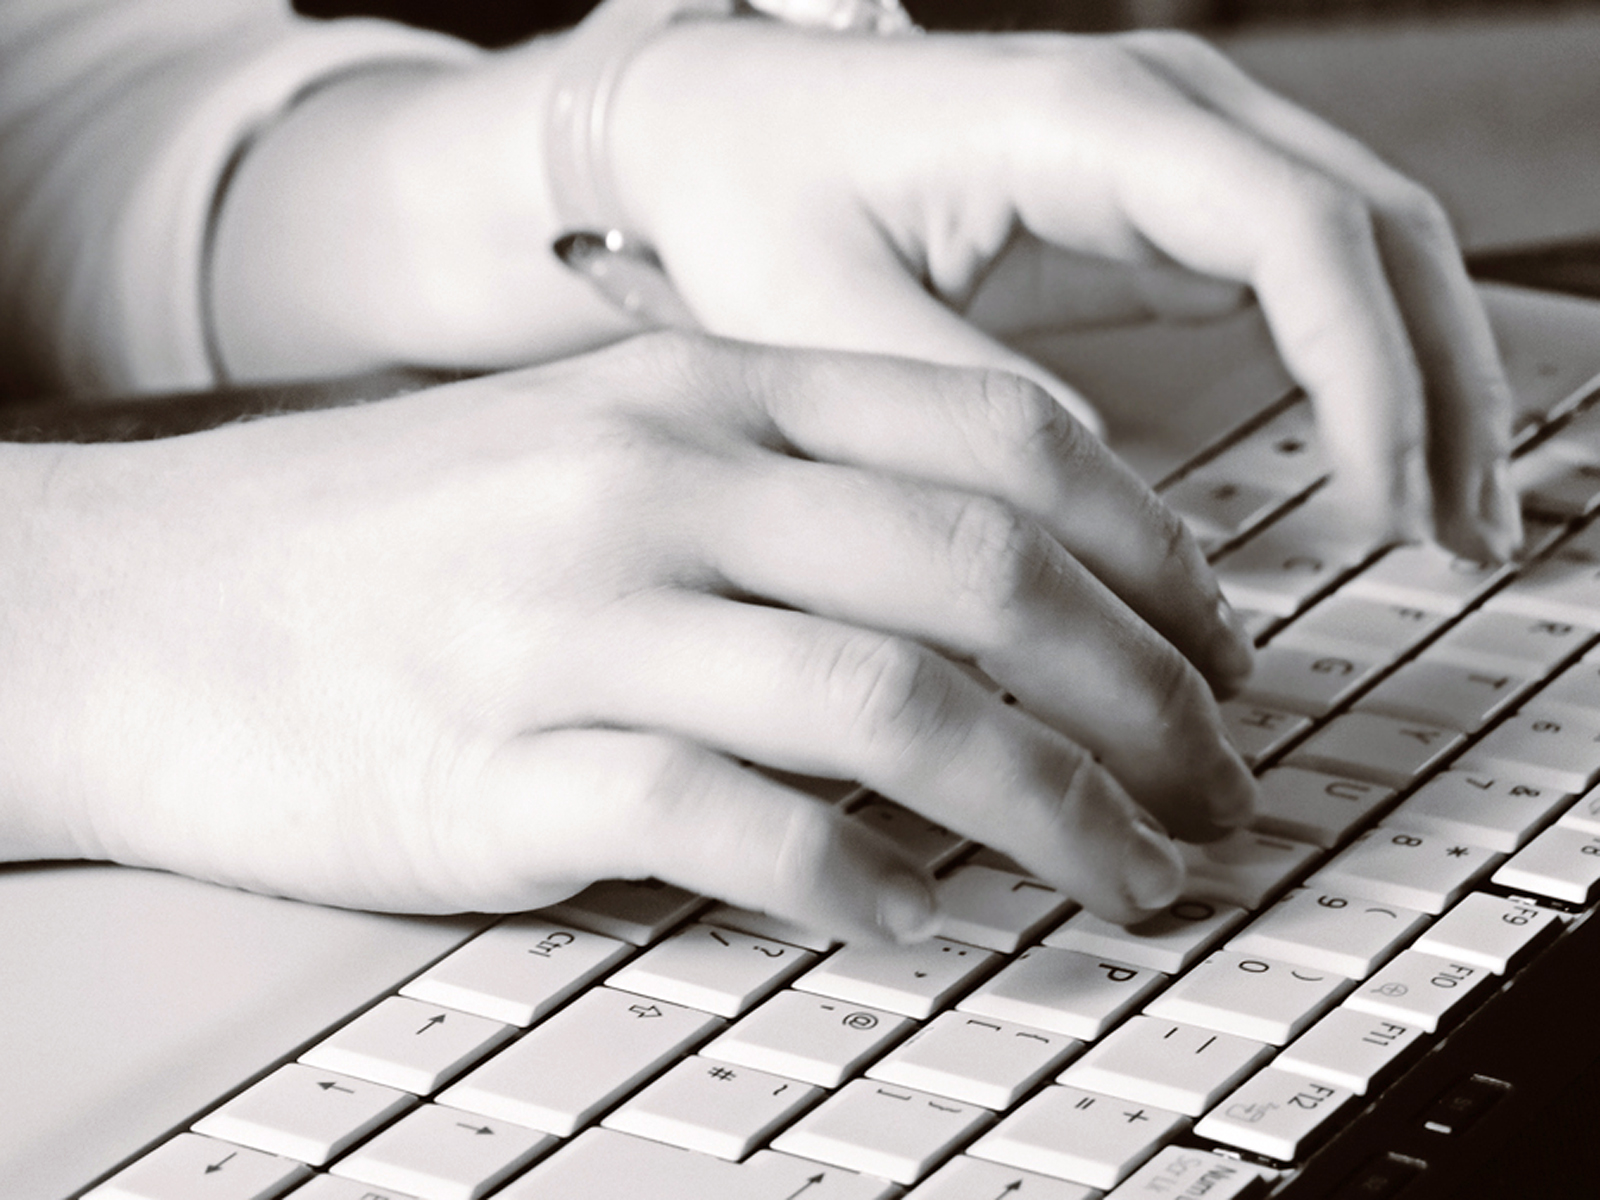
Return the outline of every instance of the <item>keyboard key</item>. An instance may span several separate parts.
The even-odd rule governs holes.
[[[1301,736],[1311,725],[1310,719],[1299,714],[1268,707],[1249,700],[1230,700],[1219,705],[1226,736],[1247,764],[1254,767],[1273,757]]]
[[[1514,672],[1542,678],[1567,659],[1572,658],[1592,640],[1596,631],[1588,625],[1492,609],[1470,613],[1428,648],[1428,657],[1453,662],[1492,672]]]
[[[441,1094],[441,1101],[473,1112],[567,1137],[721,1024],[717,1018],[697,1011],[603,987],[587,993]]]
[[[1226,950],[1214,952],[1145,1007],[1147,1014],[1277,1045],[1287,1044],[1351,987],[1352,982],[1346,976]]]
[[[1227,477],[1257,480],[1285,495],[1295,495],[1305,490],[1329,473],[1330,465],[1308,403],[1301,401],[1290,406],[1225,449],[1211,464]],[[1309,505],[1302,505],[1289,513],[1283,520],[1291,520]],[[1309,532],[1326,537],[1326,532],[1313,527]]]
[[[293,1193],[293,1200],[415,1200],[393,1189],[378,1189],[359,1181],[326,1174],[318,1174]]]
[[[998,959],[993,953],[936,937],[918,945],[900,946],[849,943],[793,984],[797,989],[904,1014],[922,1020],[946,1006],[950,998],[963,990]]]
[[[1272,1056],[1273,1048],[1262,1042],[1158,1018],[1136,1014],[1087,1051],[1058,1077],[1061,1083],[1157,1106],[1190,1116],[1200,1116],[1237,1083]]]
[[[1369,712],[1355,711],[1337,717],[1302,744],[1288,763],[1350,776],[1401,789],[1440,765],[1464,742],[1462,736],[1455,731]]]
[[[1167,504],[1202,542],[1219,543],[1233,538],[1260,523],[1287,501],[1292,495],[1244,478],[1220,475],[1214,466],[1208,465],[1190,473],[1162,493]]]
[[[1510,707],[1534,681],[1530,675],[1458,664],[1434,658],[1435,647],[1429,647],[1419,658],[1402,666],[1355,703],[1357,710],[1467,733],[1476,731]]]
[[[1083,1043],[1075,1038],[1009,1022],[957,1012],[945,1012],[868,1070],[869,1077],[999,1110],[1009,1108],[1022,1094],[1081,1050]]]
[[[558,1143],[554,1136],[439,1105],[427,1103],[334,1165],[333,1174],[383,1188],[391,1188],[423,1200],[477,1200]]]
[[[196,1132],[315,1165],[322,1165],[415,1103],[407,1093],[350,1077],[297,1064],[287,1064],[201,1119],[193,1126]]]
[[[1120,926],[1082,910],[1042,941],[1045,946],[1082,952],[1173,975],[1187,968],[1244,919],[1244,908],[1208,900],[1180,899],[1167,909],[1131,927]]]
[[[1600,835],[1558,824],[1538,835],[1497,870],[1491,878],[1495,884],[1518,892],[1579,905],[1590,903],[1600,882]]]
[[[1186,898],[1234,905],[1246,909],[1257,909],[1293,876],[1297,875],[1321,853],[1315,846],[1265,834],[1241,830],[1217,841],[1201,845],[1179,844],[1189,874],[1184,889]]]
[[[542,910],[539,915],[550,921],[573,924],[636,946],[649,945],[708,905],[707,899],[683,889],[651,879],[641,880],[609,880],[597,882],[566,901]]]
[[[169,1139],[88,1194],[95,1200],[273,1200],[310,1175],[309,1167],[299,1162],[186,1132]]]
[[[959,1011],[1037,1027],[1084,1041],[1093,1041],[1167,979],[1154,971],[1075,952],[1044,947],[1031,948],[959,1004]]]
[[[1062,893],[1034,879],[982,866],[961,865],[938,882],[938,902],[942,919],[940,931],[944,937],[1002,953],[1011,953],[1033,940],[1041,930],[1065,917],[1076,905]]]
[[[399,996],[390,996],[302,1055],[300,1062],[424,1096],[515,1036],[513,1027],[499,1022]]]
[[[1422,912],[1353,894],[1342,894],[1331,886],[1321,886],[1320,876],[1313,876],[1309,886],[1292,889],[1230,941],[1227,948],[1238,953],[1260,956],[1357,979],[1365,977],[1428,922]]]
[[[971,845],[966,839],[916,812],[878,796],[871,796],[850,812],[853,817],[896,844],[909,857],[929,871],[936,871],[954,860]]]
[[[1535,785],[1575,794],[1584,792],[1600,778],[1600,721],[1517,713],[1496,727],[1463,754],[1457,765],[1467,769],[1514,774]]]
[[[1584,659],[1567,668],[1529,700],[1523,709],[1530,713],[1560,715],[1574,715],[1582,719],[1600,721],[1600,659],[1592,651]]]
[[[1298,767],[1285,767],[1269,769],[1260,778],[1262,800],[1254,825],[1255,831],[1328,849],[1342,842],[1356,826],[1389,803],[1395,796],[1393,790],[1380,785]]]
[[[1100,1191],[1084,1185],[1056,1179],[996,1163],[961,1155],[956,1157],[906,1196],[906,1200],[1020,1200],[1099,1200]]]
[[[805,1200],[891,1200],[900,1196],[902,1191],[886,1180],[818,1163],[812,1160],[765,1149],[754,1154],[742,1168],[742,1180],[746,1190],[740,1194],[742,1200],[799,1200],[803,1193]]]
[[[1363,1095],[1413,1051],[1421,1048],[1426,1032],[1420,1024],[1399,1022],[1344,1006],[1333,1009],[1280,1054],[1275,1065],[1284,1070],[1318,1079]]]
[[[1593,834],[1600,834],[1600,784],[1586,792],[1561,814],[1557,822],[1560,826]]]
[[[783,991],[772,998],[705,1047],[701,1053],[706,1057],[763,1070],[823,1087],[836,1087],[911,1028],[913,1023],[902,1015],[796,991]]]
[[[853,1081],[772,1141],[775,1150],[907,1184],[915,1183],[952,1150],[990,1122],[993,1115],[981,1107],[870,1080]]]
[[[1348,570],[1360,563],[1370,551],[1365,541],[1340,536],[1321,507],[1312,500],[1296,508],[1257,535],[1221,556],[1213,565],[1223,592],[1236,608],[1254,609],[1281,617],[1293,616]]]
[[[1354,1096],[1349,1090],[1276,1068],[1267,1068],[1249,1080],[1196,1125],[1196,1135],[1285,1162],[1297,1159],[1330,1128],[1329,1122]]]
[[[1187,1147],[1169,1145],[1158,1152],[1108,1196],[1106,1200],[1186,1200],[1191,1197],[1207,1200],[1245,1200],[1265,1193],[1267,1182],[1275,1177],[1276,1173],[1236,1159]]]
[[[1511,482],[1528,511],[1547,517],[1564,519],[1583,516],[1600,504],[1600,468],[1579,443],[1567,442],[1557,436],[1512,461]]]
[[[1100,1188],[1112,1188],[1160,1148],[1188,1127],[1189,1120],[1177,1113],[1068,1086],[1055,1085],[1031,1099],[973,1145],[968,1152],[972,1156]]]
[[[787,944],[705,924],[696,924],[674,934],[624,966],[607,981],[610,986],[629,992],[665,1000],[725,1017],[738,1016],[816,960],[814,955]]]
[[[1361,834],[1354,842],[1308,880],[1312,887],[1343,889],[1376,902],[1439,914],[1456,901],[1475,881],[1500,863],[1503,854],[1459,840],[1380,825]]]
[[[1254,669],[1245,686],[1244,696],[1250,703],[1311,717],[1322,716],[1347,700],[1376,675],[1383,665],[1376,657],[1325,653],[1319,650],[1271,644],[1257,653]]]
[[[680,1063],[604,1119],[605,1127],[736,1161],[744,1158],[756,1145],[822,1094],[821,1089],[749,1068],[728,1066],[706,1058],[694,1057]]]
[[[1496,976],[1487,968],[1413,950],[1406,950],[1355,989],[1344,1002],[1344,1007],[1376,1015],[1404,1024],[1415,1023],[1428,1032],[1436,1032],[1453,1016],[1465,1011],[1469,1001]]]
[[[1504,853],[1517,850],[1552,813],[1570,801],[1570,793],[1532,785],[1511,776],[1452,769],[1434,776],[1386,817],[1386,825],[1458,839]]]
[[[1563,923],[1556,912],[1486,893],[1472,893],[1465,897],[1418,939],[1413,948],[1423,952],[1483,967],[1497,974],[1505,974],[1525,954],[1561,930]]]
[[[1397,659],[1440,627],[1445,620],[1444,615],[1424,609],[1369,600],[1359,596],[1336,594],[1316,605],[1275,638],[1273,643],[1322,650],[1334,654],[1349,653],[1364,657],[1373,656],[1386,663]]]
[[[727,904],[718,904],[701,916],[705,923],[723,928],[737,930],[754,936],[783,942],[819,953],[826,953],[842,943],[830,934],[781,918]]]
[[[1550,557],[1531,564],[1512,582],[1485,602],[1485,610],[1517,613],[1526,616],[1593,626],[1600,623],[1600,562],[1569,557],[1561,547]]]
[[[1452,555],[1431,543],[1396,546],[1377,562],[1350,580],[1341,590],[1342,594],[1453,616],[1464,611],[1511,573],[1512,567],[1501,564],[1478,564]]]
[[[619,940],[531,917],[504,921],[473,939],[400,989],[401,994],[428,1003],[439,1004],[524,1028],[561,1004],[631,953],[629,945]]]

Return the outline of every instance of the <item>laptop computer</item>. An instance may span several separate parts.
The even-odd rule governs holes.
[[[1114,398],[1112,439],[1195,525],[1272,659],[1229,718],[1275,797],[1248,844],[1196,859],[1188,910],[1141,934],[1102,929],[1007,862],[847,787],[831,795],[938,864],[955,918],[931,950],[941,965],[848,947],[646,883],[603,885],[550,912],[523,917],[403,918],[320,908],[94,863],[0,868],[0,1191],[19,1200],[77,1196],[527,1197],[1030,1198],[1284,1195],[1349,1197],[1592,1194],[1580,1170],[1600,1035],[1591,1016],[1600,966],[1586,794],[1600,767],[1564,741],[1546,762],[1520,748],[1535,721],[1586,729],[1586,657],[1600,632],[1559,563],[1588,563],[1587,515],[1600,499],[1600,444],[1584,406],[1600,383],[1600,304],[1500,285],[1484,289],[1519,397],[1534,537],[1550,568],[1491,578],[1360,547],[1301,578],[1270,538],[1316,538],[1314,433],[1253,314],[1206,326],[1113,329],[1036,337],[1027,348],[1095,396]],[[470,1025],[479,1040],[414,1083],[403,1052],[372,1051],[394,1012],[423,1032]],[[773,1034],[832,1019],[867,1048],[803,1054]],[[1286,1007],[1219,998],[1234,981],[1263,975],[1318,993]],[[524,998],[495,976],[495,961],[563,962],[588,956]],[[330,1104],[367,1105],[319,1143],[294,1088]],[[1464,712],[1456,682],[1474,670],[1508,681],[1504,701]],[[578,1101],[539,1092],[551,1078],[588,1067],[611,1081]],[[1196,1079],[1147,1059],[1190,1038],[1189,1055],[1228,1063]],[[651,1029],[647,1050],[576,1042],[584,1030]],[[753,976],[706,965],[734,949],[774,964]],[[1543,622],[1559,649],[1516,650],[1516,629]],[[771,1083],[725,1113],[706,1094]],[[1386,732],[1420,750],[1404,762],[1374,750]],[[970,1039],[993,1033],[1024,1050],[974,1054]],[[1409,872],[1403,857],[1426,849],[1445,865]],[[466,1166],[437,1147],[460,1138]],[[1469,803],[1481,783],[1497,803]]]

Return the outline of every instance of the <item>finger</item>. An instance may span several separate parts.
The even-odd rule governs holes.
[[[756,436],[791,446],[812,458],[905,476],[997,498],[1041,525],[1078,561],[1190,660],[1222,692],[1236,688],[1251,669],[1252,646],[1192,537],[1177,517],[1120,461],[1036,386],[1010,373],[947,370],[885,359],[734,351],[713,368],[730,374],[727,380],[709,380],[706,389],[748,397]]]
[[[1129,44],[1177,85],[1287,153],[1309,161],[1356,191],[1372,207],[1380,249],[1423,374],[1427,412],[1429,462],[1439,536],[1453,550],[1476,557],[1507,557],[1521,540],[1520,519],[1506,474],[1513,400],[1485,311],[1471,283],[1445,213],[1429,193],[1390,167],[1362,143],[1256,82],[1221,54],[1194,38],[1134,34]]]
[[[611,674],[590,679],[582,695],[593,718],[631,726],[660,728],[772,766],[809,774],[856,779],[940,823],[997,847],[1107,919],[1128,921],[1169,901],[1181,884],[1181,862],[1168,839],[1109,773],[1078,745],[1025,712],[1004,704],[943,658],[908,641],[790,611],[743,605],[715,598],[681,595],[636,602],[632,621],[612,627],[612,640],[628,647],[637,669],[626,683]]]
[[[706,553],[712,566],[740,590],[854,625],[889,631],[973,660],[1026,708],[1091,751],[1138,801],[1186,837],[1214,837],[1246,820],[1255,802],[1254,780],[1227,740],[1215,702],[1195,667],[1059,546],[1038,524],[995,499],[905,483],[828,465],[781,460],[741,489],[742,502],[729,505]]]
[[[486,766],[478,803],[458,817],[449,845],[453,861],[472,864],[467,901],[482,910],[514,910],[549,902],[599,878],[656,878],[846,937],[917,941],[932,935],[937,924],[933,882],[895,846],[817,799],[783,786],[694,743],[661,735],[607,730],[563,730],[523,736],[502,749]]]

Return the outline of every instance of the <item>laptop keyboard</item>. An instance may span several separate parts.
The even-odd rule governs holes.
[[[492,1193],[508,1200],[1078,1200],[1265,1195],[1421,1053],[1587,912],[1600,884],[1600,528],[1600,410],[1583,390],[1544,413],[1526,413],[1514,476],[1524,500],[1530,550],[1521,566],[1478,567],[1426,546],[1376,547],[1339,536],[1321,508],[1326,466],[1306,402],[1291,396],[1162,489],[1201,540],[1262,648],[1246,695],[1222,705],[1230,735],[1260,777],[1265,801],[1255,825],[1211,846],[1187,847],[1190,883],[1173,907],[1133,930],[1098,920],[1006,859],[884,799],[841,784],[821,794],[937,872],[946,921],[938,938],[910,948],[852,945],[652,881],[599,883],[560,906],[500,921],[147,1153],[89,1194],[105,1200],[474,1200]]]

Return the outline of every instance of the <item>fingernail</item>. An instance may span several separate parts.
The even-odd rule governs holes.
[[[1150,817],[1142,813],[1134,825],[1123,873],[1124,888],[1131,903],[1146,910],[1159,910],[1175,902],[1185,881],[1185,866],[1178,850],[1168,834]]]
[[[877,921],[880,928],[895,941],[906,944],[925,941],[937,932],[940,922],[934,895],[920,879],[904,871],[893,871],[881,881],[877,905]]]
[[[1221,630],[1213,642],[1213,661],[1217,670],[1229,686],[1236,687],[1246,680],[1254,668],[1254,643],[1239,614],[1224,596],[1219,594],[1216,605],[1216,617]]]

